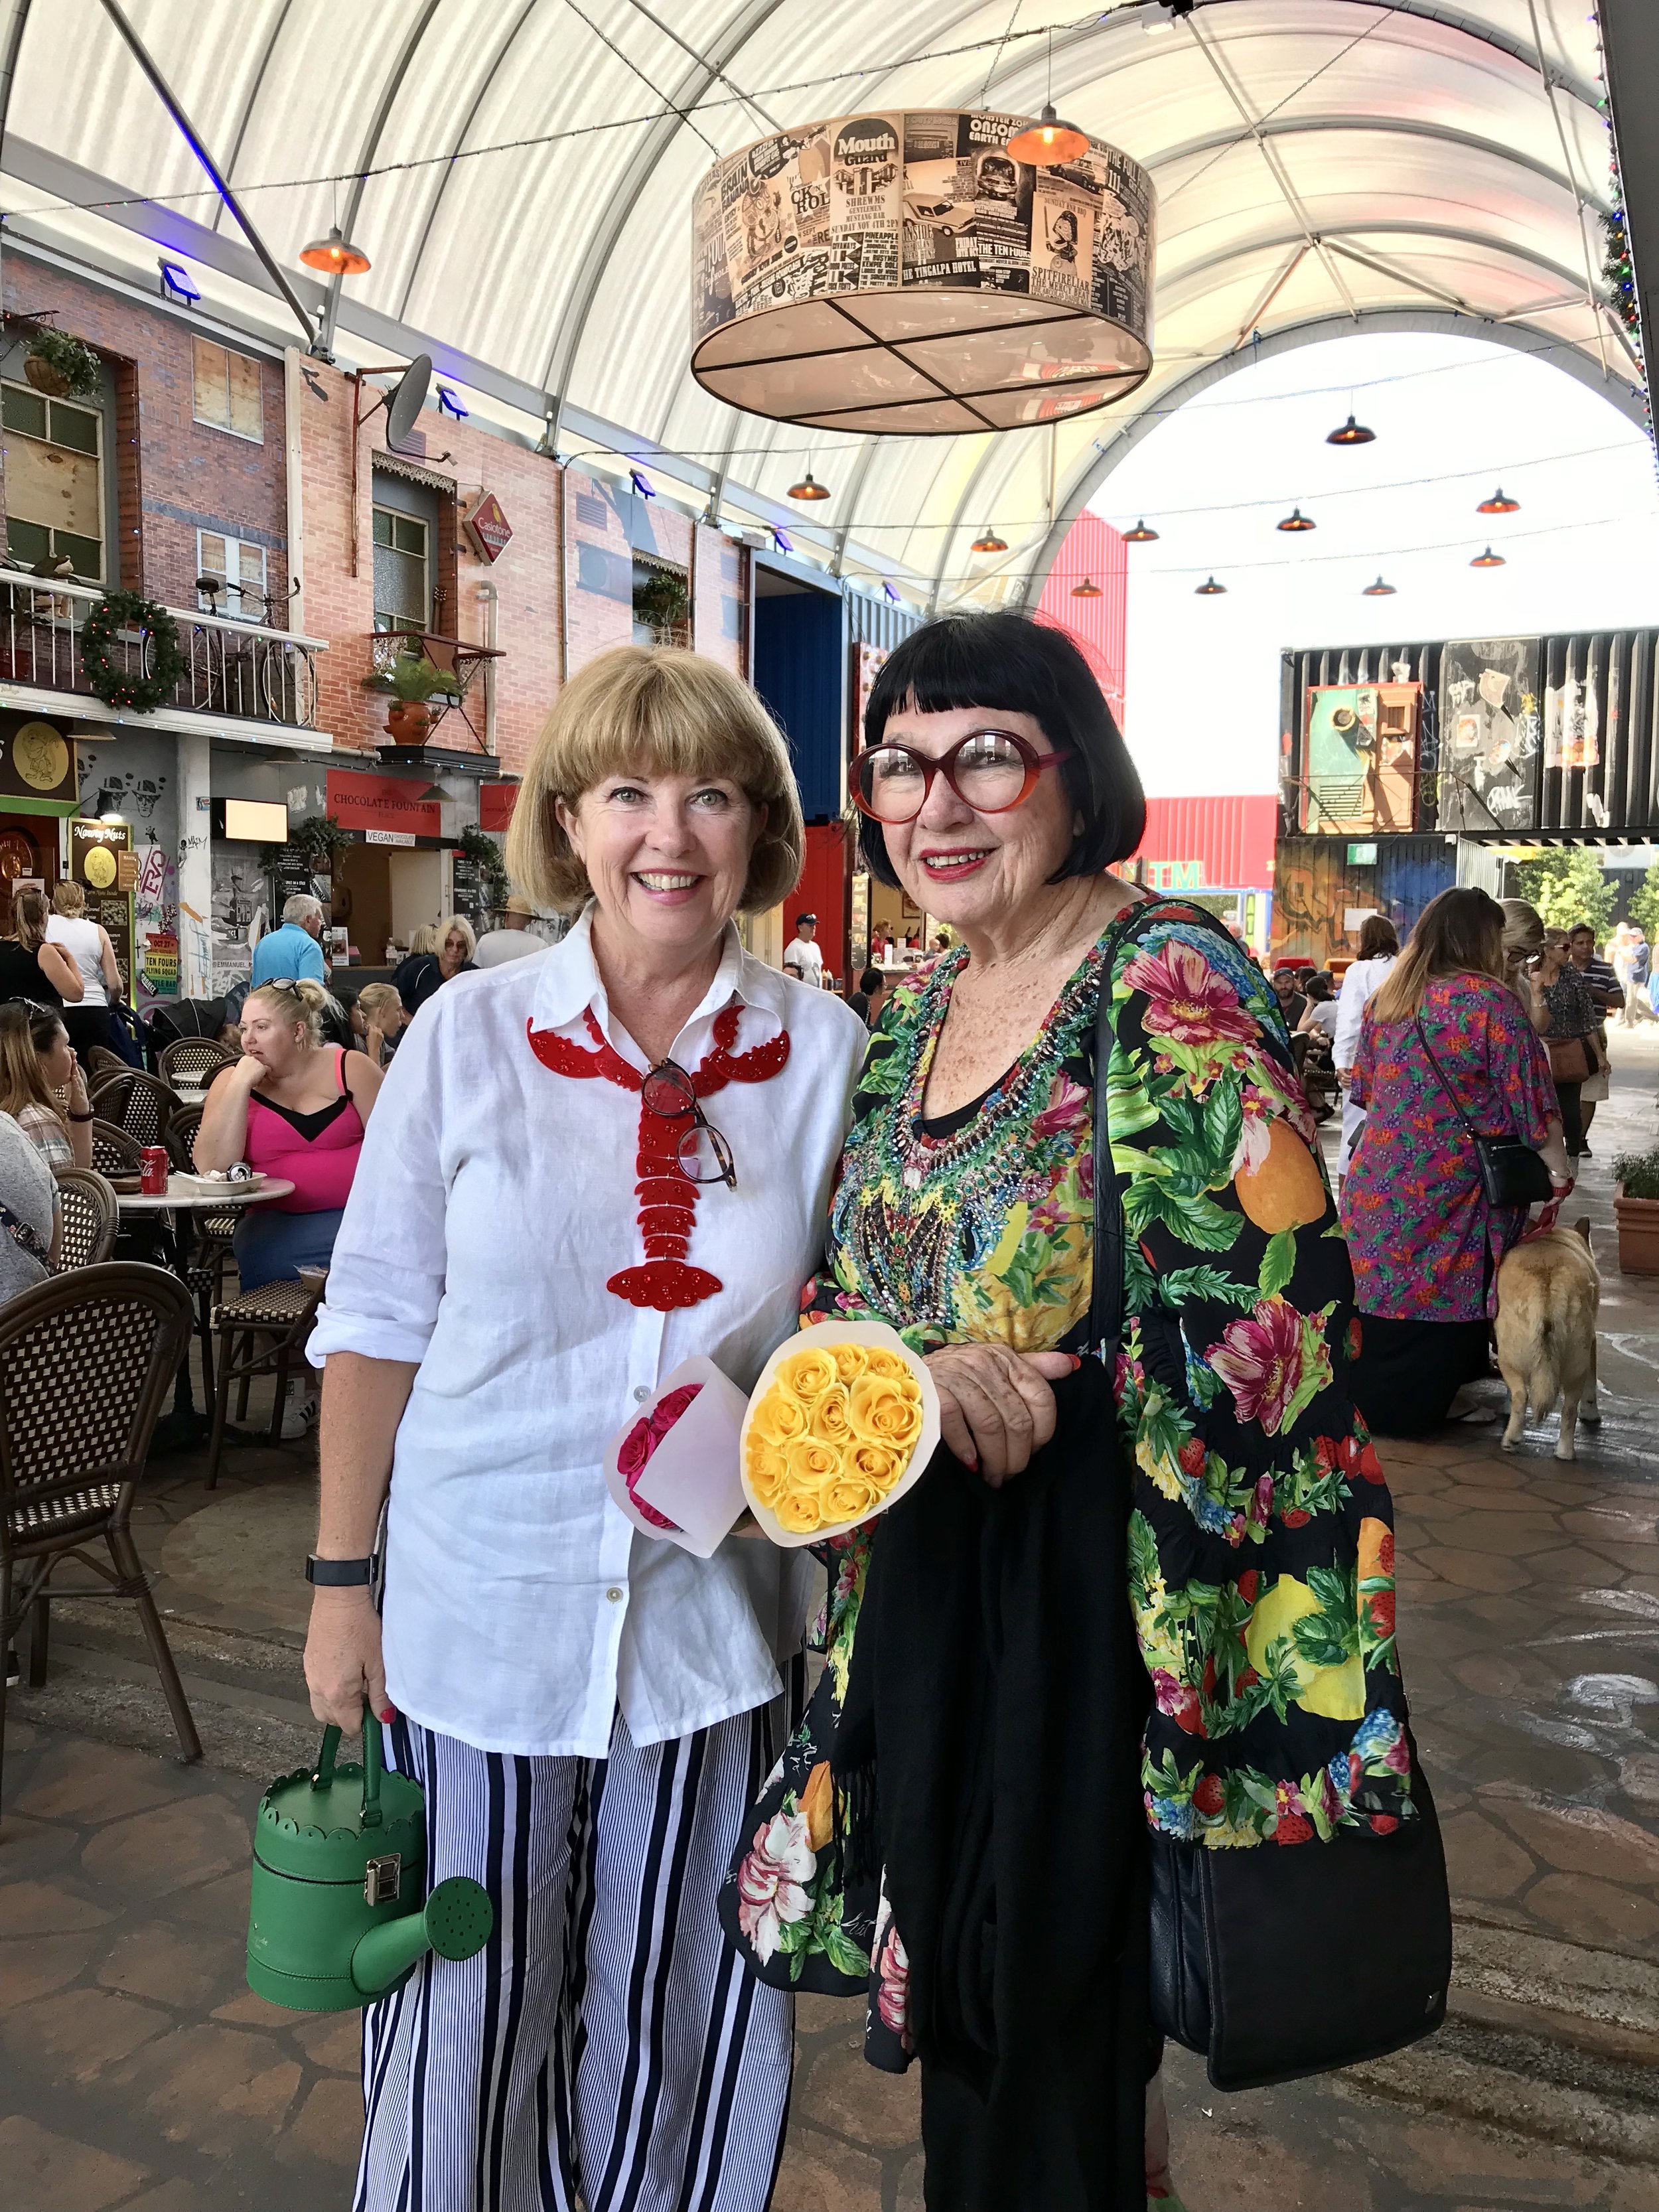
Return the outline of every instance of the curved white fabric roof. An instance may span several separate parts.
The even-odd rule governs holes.
[[[1626,399],[1637,370],[1616,320],[1596,304],[1608,159],[1587,0],[1205,0],[1181,22],[1149,0],[1083,12],[1063,0],[124,0],[123,12],[306,304],[326,311],[325,289],[299,267],[298,249],[337,219],[374,257],[373,272],[344,285],[333,343],[349,361],[430,349],[489,411],[532,433],[554,411],[563,452],[605,441],[668,449],[656,467],[736,520],[787,518],[797,545],[858,574],[890,574],[926,604],[1028,588],[1119,442],[1250,340],[1405,313],[1486,319]],[[1041,106],[1052,29],[1054,100],[1061,112],[1151,169],[1160,196],[1154,376],[1131,401],[1050,429],[933,440],[838,438],[740,416],[701,392],[688,375],[690,199],[710,160],[776,126],[885,105]],[[192,258],[210,309],[293,339],[297,331],[100,0],[0,0],[0,74],[14,55],[0,185],[12,232],[135,271],[153,289],[158,245]],[[835,499],[807,515],[783,497],[809,459]],[[1011,542],[1007,556],[976,560],[968,543],[989,521]],[[149,204],[92,209],[113,186]]]

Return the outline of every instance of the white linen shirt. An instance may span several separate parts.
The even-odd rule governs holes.
[[[605,1447],[632,1408],[687,1356],[704,1354],[746,1391],[769,1353],[796,1328],[801,1286],[821,1263],[826,1201],[866,1035],[848,1006],[768,969],[728,930],[718,974],[672,1048],[679,1065],[694,1068],[710,1045],[714,1016],[739,1001],[738,1051],[788,1029],[790,1059],[768,1082],[730,1083],[704,1103],[732,1152],[738,1187],[702,1186],[687,1258],[720,1276],[725,1287],[702,1304],[666,1314],[633,1307],[605,1288],[608,1277],[643,1257],[635,1190],[641,1097],[604,1079],[559,1076],[534,1056],[526,1029],[556,1030],[586,1047],[588,1008],[620,1055],[641,1070],[647,1062],[609,1011],[584,916],[558,946],[495,969],[460,975],[422,1008],[405,1033],[371,1117],[309,1352],[315,1364],[338,1351],[420,1364],[396,1439],[386,1522],[383,1628],[388,1696],[412,1720],[488,1751],[604,1757],[618,1704],[636,1745],[672,1740],[768,1701],[780,1687],[776,1662],[799,1647],[811,1571],[806,1553],[733,1538],[706,1563],[669,1542],[639,1536],[610,1498],[601,1470]]]

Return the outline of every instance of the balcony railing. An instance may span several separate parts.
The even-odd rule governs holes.
[[[316,727],[317,697],[316,654],[327,649],[325,642],[213,614],[172,609],[187,666],[166,705],[196,712],[307,730]],[[0,568],[0,679],[87,696],[94,696],[81,664],[81,632],[89,614],[106,595],[99,587],[33,577],[19,571]],[[149,641],[138,632],[122,631],[116,642],[122,665],[134,678],[149,673]]]

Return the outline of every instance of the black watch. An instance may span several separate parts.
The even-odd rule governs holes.
[[[306,1575],[308,1583],[319,1587],[364,1586],[372,1583],[373,1560],[368,1558],[349,1559],[320,1559],[311,1554],[307,1560]]]

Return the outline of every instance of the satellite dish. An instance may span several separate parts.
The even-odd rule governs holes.
[[[391,451],[398,451],[413,428],[428,398],[433,366],[429,355],[416,356],[386,398],[386,443]]]

